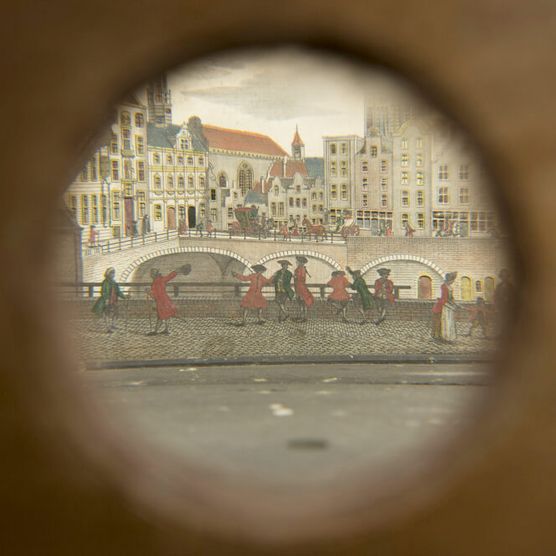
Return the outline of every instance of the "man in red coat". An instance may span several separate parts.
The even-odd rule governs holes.
[[[239,325],[245,325],[248,310],[257,310],[257,324],[264,324],[265,321],[262,318],[262,310],[267,307],[268,303],[262,292],[262,287],[272,284],[272,280],[265,278],[262,273],[268,269],[263,265],[255,265],[252,267],[253,273],[248,275],[242,275],[232,271],[232,275],[239,280],[250,282],[249,288],[246,294],[243,298],[240,304],[242,311],[242,321]]]
[[[151,336],[159,333],[158,331],[163,322],[164,327],[160,334],[169,334],[168,320],[177,315],[177,308],[170,299],[166,291],[166,284],[177,276],[178,271],[185,275],[189,274],[191,270],[191,265],[185,265],[176,271],[173,271],[164,277],[159,270],[155,268],[151,269],[151,277],[153,280],[149,293],[150,297],[154,300],[156,305],[157,319],[154,331],[152,329],[147,335]]]
[[[381,268],[377,270],[380,277],[375,281],[374,288],[374,296],[379,315],[378,319],[374,320],[375,324],[379,324],[386,319],[386,310],[389,304],[393,304],[395,300],[394,291],[394,283],[389,279],[390,269],[385,268]]]

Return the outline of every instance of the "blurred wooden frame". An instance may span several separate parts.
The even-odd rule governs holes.
[[[551,339],[556,326],[554,223],[556,140],[552,117],[555,94],[554,41],[556,34],[556,4],[548,2],[435,0],[431,2],[284,0],[278,5],[254,0],[198,2],[182,0],[76,2],[55,0],[45,3],[13,3],[3,9],[3,118],[2,179],[0,336],[4,341],[0,379],[0,498],[2,505],[0,552],[7,555],[275,554],[478,555],[545,555],[556,551],[556,402],[556,343]],[[58,197],[77,172],[113,102],[154,73],[221,48],[286,42],[333,48],[364,61],[385,63],[403,72],[460,121],[479,143],[499,186],[499,198],[513,228],[520,269],[519,283],[525,292],[518,322],[504,352],[497,393],[470,436],[449,448],[427,474],[411,484],[384,485],[382,501],[368,503],[377,485],[345,476],[332,488],[290,496],[241,484],[139,451],[118,436],[117,423],[108,423],[82,389],[67,343],[55,325],[56,303],[44,293],[52,245],[47,234]]]

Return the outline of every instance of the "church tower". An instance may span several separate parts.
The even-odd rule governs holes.
[[[148,122],[160,126],[168,125],[172,123],[172,113],[171,94],[167,84],[167,79],[165,74],[163,74],[148,83],[146,91],[147,93],[147,103],[148,113],[147,111]]]
[[[299,134],[297,124],[296,129],[292,142],[291,146],[292,158],[295,160],[303,160],[305,157],[305,146]]]

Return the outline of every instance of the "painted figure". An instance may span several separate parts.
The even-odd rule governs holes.
[[[394,285],[393,281],[389,279],[390,269],[385,268],[381,268],[377,270],[379,277],[375,282],[374,287],[374,297],[378,313],[378,318],[374,321],[376,325],[379,324],[385,320],[388,306],[394,303],[395,299],[394,292]]]
[[[367,319],[369,312],[374,308],[373,297],[362,275],[360,270],[353,270],[349,267],[346,267],[353,280],[350,288],[354,290],[358,293],[358,309],[363,317],[362,325],[370,321]]]
[[[432,309],[433,317],[432,326],[432,337],[437,340],[451,342],[456,339],[456,335],[455,314],[456,306],[453,299],[453,285],[457,276],[457,272],[450,272],[445,275],[445,279],[441,287],[441,296],[436,301]]]
[[[473,332],[476,328],[481,328],[484,338],[488,338],[487,332],[488,316],[488,309],[483,298],[481,297],[477,297],[476,302],[469,311],[470,315],[469,316],[470,327],[468,332],[466,336],[471,336]]]
[[[272,284],[271,280],[262,275],[268,269],[263,265],[253,265],[253,274],[247,275],[242,275],[235,272],[231,273],[234,277],[242,281],[250,282],[249,288],[240,305],[243,310],[241,325],[245,325],[248,311],[254,309],[257,313],[257,324],[264,324],[265,321],[262,318],[262,310],[267,307],[268,303],[262,292],[263,287]]]
[[[97,246],[98,236],[98,232],[95,225],[91,225],[89,229],[88,241],[88,245],[91,249],[96,247]]]
[[[154,301],[156,306],[157,320],[154,330],[150,330],[148,336],[158,335],[160,326],[163,325],[163,328],[160,334],[169,334],[169,326],[168,321],[177,315],[177,308],[170,299],[166,291],[166,285],[177,276],[179,271],[185,275],[189,274],[191,270],[191,266],[187,264],[165,276],[156,268],[151,269],[151,274],[152,282],[149,294]]]
[[[516,292],[515,287],[511,279],[510,273],[508,269],[502,269],[498,275],[500,280],[499,284],[496,286],[494,294],[494,302],[497,314],[506,316],[512,309],[515,302]]]
[[[341,313],[343,322],[349,322],[347,318],[347,307],[351,297],[347,290],[351,285],[345,275],[345,271],[332,271],[332,277],[327,284],[329,286],[333,289],[332,293],[328,295],[328,301],[332,303],[337,309],[337,314]]]
[[[142,224],[142,235],[146,235],[150,233],[150,222],[148,214],[143,215]]]
[[[311,277],[305,266],[309,260],[303,256],[296,256],[297,266],[294,272],[294,284],[297,300],[301,308],[302,312],[300,320],[302,322],[307,322],[308,310],[314,303],[314,297],[308,289],[306,283],[307,276]]]
[[[294,292],[291,286],[291,282],[293,276],[287,267],[292,265],[288,260],[280,260],[276,262],[281,265],[281,269],[274,274],[271,281],[274,283],[275,291],[275,300],[279,308],[278,323],[286,320],[290,317],[285,306],[287,300],[292,300],[294,297]]]
[[[411,238],[415,237],[414,236],[415,229],[408,223],[410,222],[405,222],[405,237]]]
[[[99,316],[103,316],[106,327],[106,332],[111,333],[117,328],[116,323],[118,316],[118,299],[127,299],[119,285],[115,280],[115,268],[111,267],[104,272],[104,279],[101,286],[101,296],[93,306],[92,311]]]

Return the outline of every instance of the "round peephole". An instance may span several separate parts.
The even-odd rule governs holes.
[[[113,117],[64,194],[62,267],[57,288],[83,370],[82,378],[118,437],[136,449],[137,470],[144,461],[149,476],[135,492],[187,516],[217,508],[231,527],[259,520],[252,533],[325,527],[334,532],[337,515],[382,516],[392,504],[403,508],[408,495],[443,480],[455,461],[463,459],[465,432],[480,422],[494,383],[493,365],[515,299],[513,254],[501,214],[493,200],[491,179],[472,140],[458,124],[393,72],[325,52],[290,47],[237,51],[208,57],[153,78],[114,106]],[[201,477],[198,488],[190,487],[194,477]],[[202,503],[192,504],[191,491]]]

